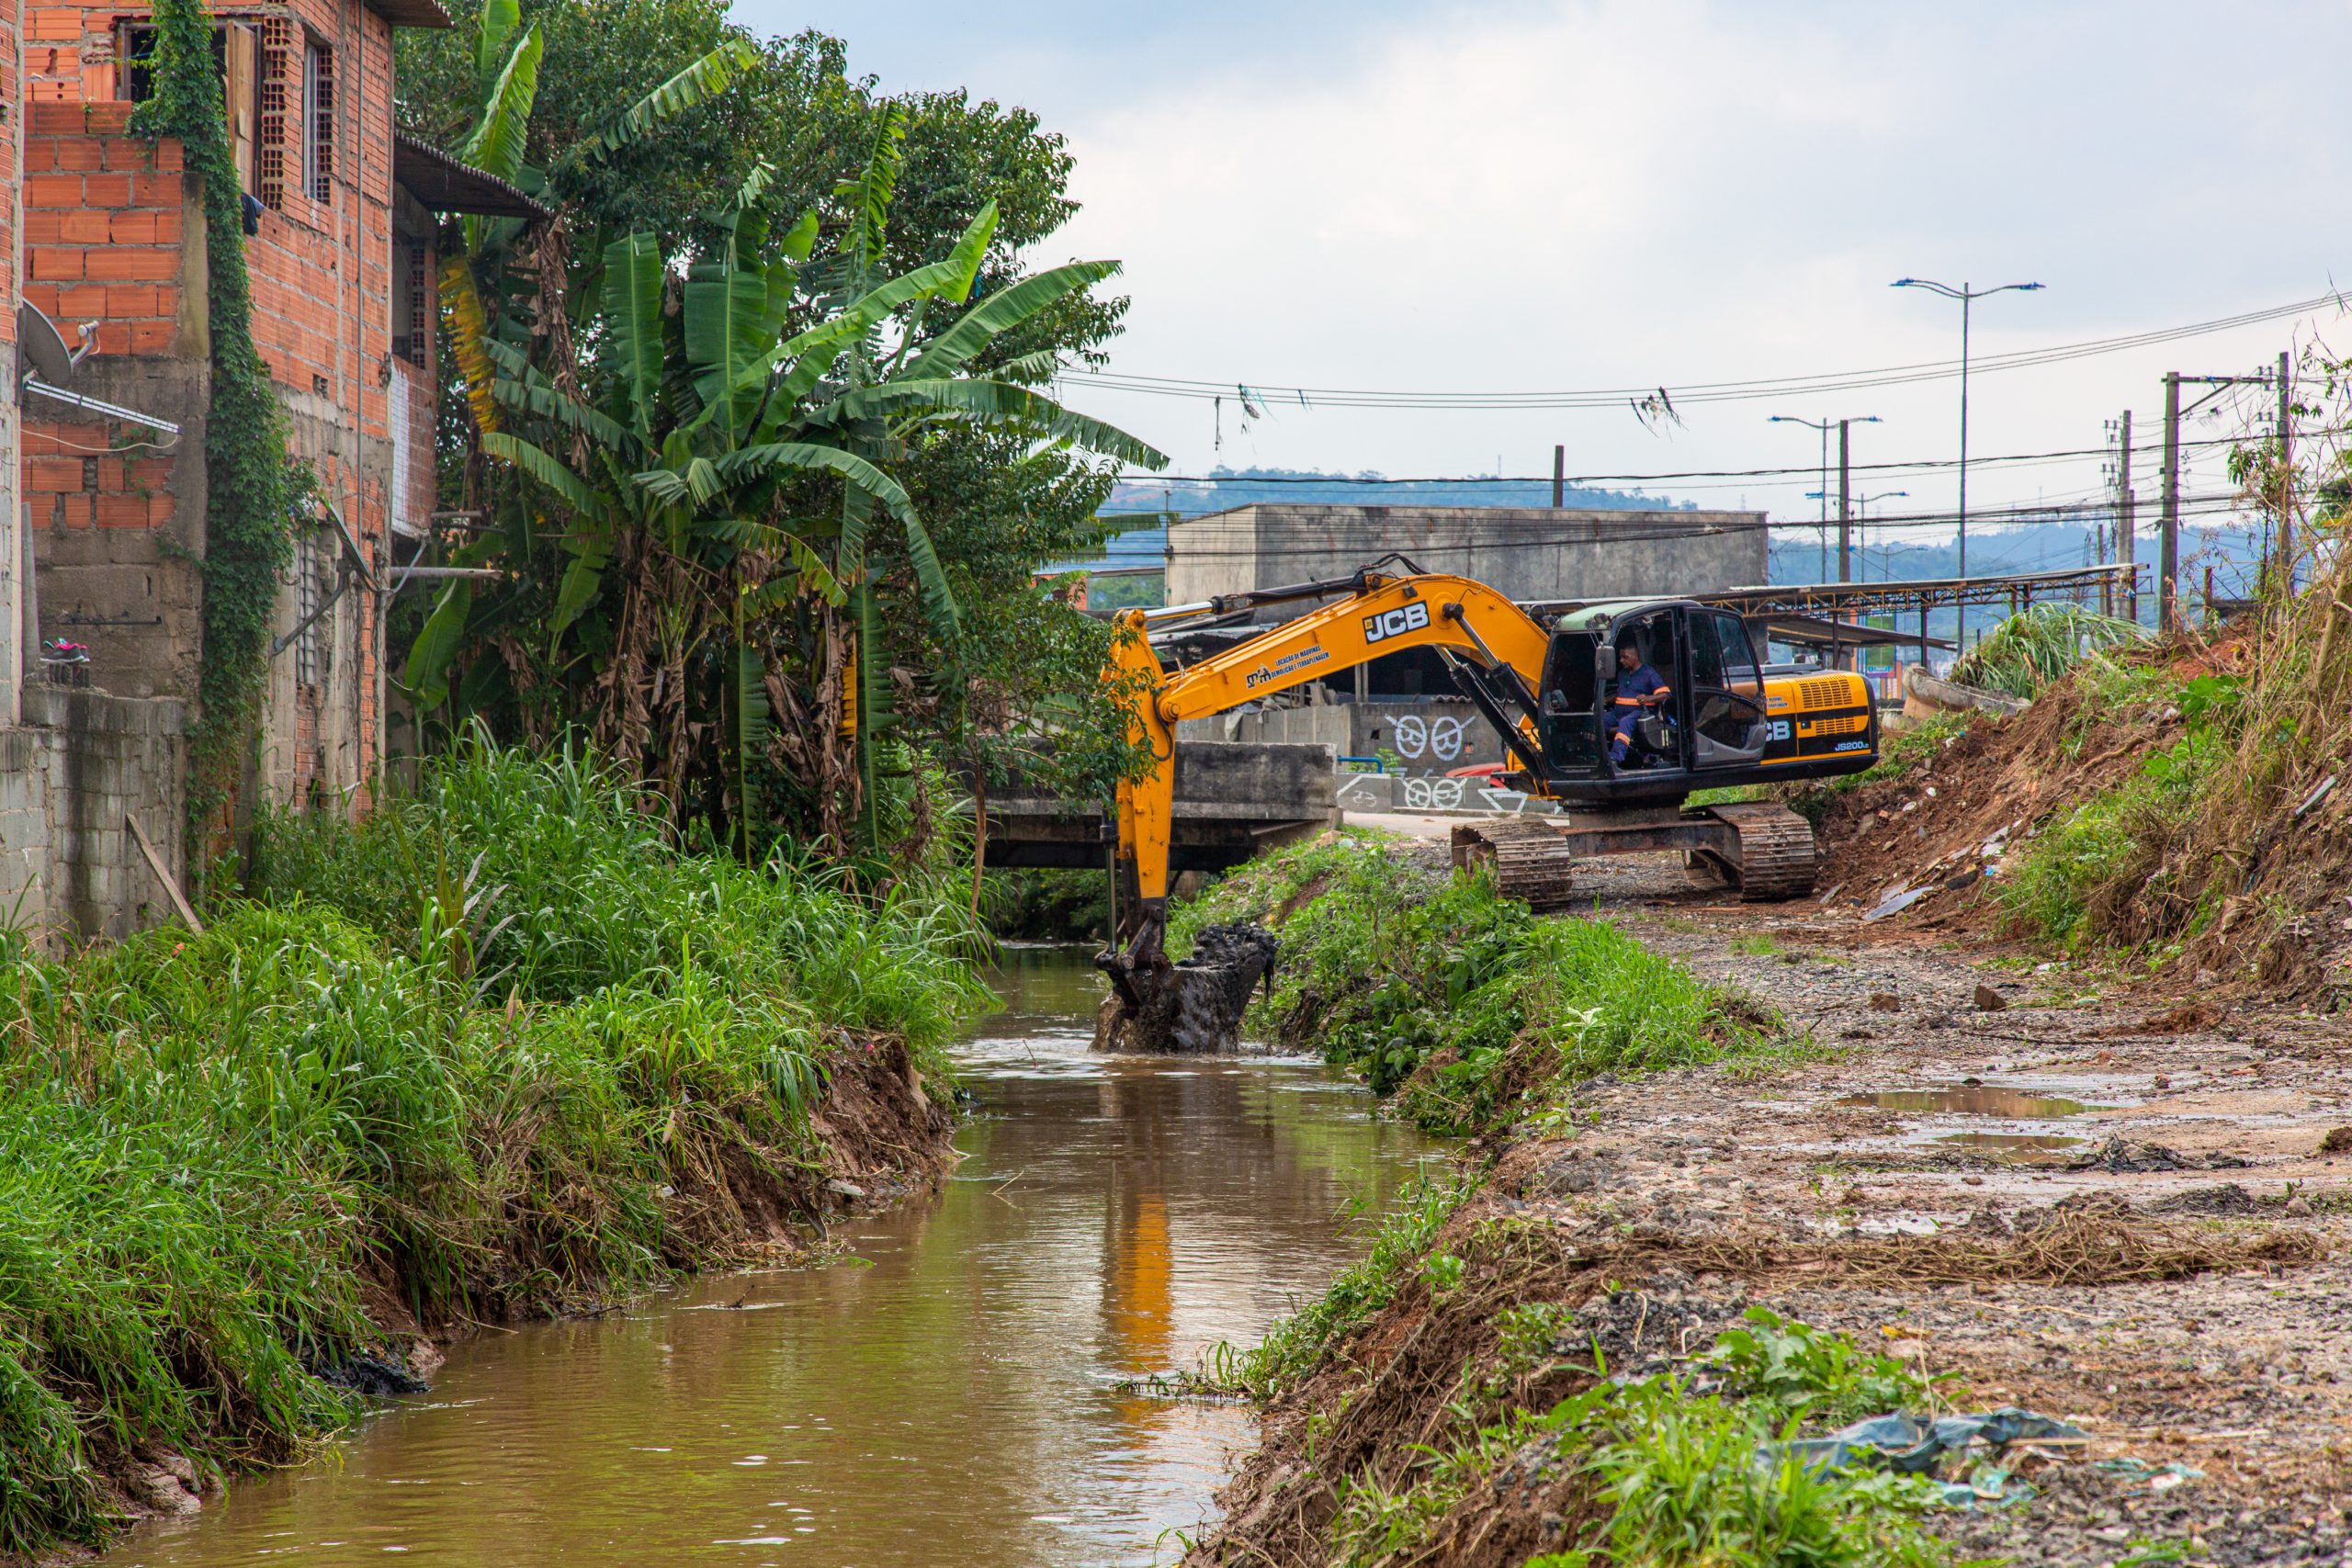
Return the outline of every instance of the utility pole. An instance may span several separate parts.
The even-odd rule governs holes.
[[[2134,569],[2125,574],[2123,581],[2129,617],[2136,626],[2139,619],[2139,598],[2135,560],[2134,506],[2135,497],[2132,483],[2132,410],[2123,411],[2120,424],[2118,469],[2119,486],[2116,557],[2120,563]]]
[[[2245,375],[2198,376],[2171,371],[2165,376],[2166,392],[2163,502],[2159,553],[2159,626],[2167,633],[2178,630],[2179,624],[2177,578],[2178,564],[2177,536],[2180,492],[2179,423],[2182,417],[2234,386],[2268,384],[2284,378],[2289,366],[2283,354],[2279,368]],[[2180,403],[2180,388],[2185,382],[2211,389],[2185,410]],[[2286,510],[2282,504],[2280,513],[2283,524]],[[2282,413],[2288,406],[2282,397]]]
[[[2045,286],[2038,282],[2006,285],[1979,290],[1964,283],[1958,288],[1931,280],[1908,277],[1896,280],[1892,288],[1921,288],[1962,303],[1962,322],[1960,392],[1960,441],[1958,487],[1958,576],[1966,578],[1966,493],[1968,415],[1969,342],[1971,312],[1974,299],[2007,291],[2038,291]]]
[[[1838,581],[1843,583],[1851,581],[1850,428],[1850,420],[1841,419],[1838,424]]]
[[[2278,430],[2279,453],[2278,543],[2280,566],[2279,580],[2289,599],[2294,594],[2293,488],[2290,359],[2288,351],[2281,351],[2278,361]]]
[[[2166,635],[2178,630],[2178,615],[2177,589],[2179,472],[2180,372],[2173,371],[2165,375],[2165,402],[2159,552],[2158,625]]]
[[[1554,510],[1563,509],[1565,499],[1565,445],[1555,445],[1552,489],[1551,505]]]

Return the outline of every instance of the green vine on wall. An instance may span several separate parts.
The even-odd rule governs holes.
[[[187,861],[199,881],[229,845],[229,811],[260,719],[280,576],[293,553],[286,427],[280,408],[252,335],[252,300],[243,239],[242,186],[228,132],[221,80],[213,58],[211,19],[201,0],[156,0],[150,68],[153,94],[132,115],[133,134],[179,140],[187,169],[201,179],[207,246],[210,391],[205,438],[207,481],[198,716],[189,736],[187,786]]]

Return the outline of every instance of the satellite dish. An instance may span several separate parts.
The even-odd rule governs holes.
[[[19,305],[17,315],[17,338],[36,377],[51,384],[62,384],[69,378],[77,362],[54,323],[36,306],[27,301]]]

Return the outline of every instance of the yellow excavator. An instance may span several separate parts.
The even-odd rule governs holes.
[[[1167,989],[1171,966],[1163,951],[1170,874],[1176,726],[1347,671],[1374,658],[1412,649],[1434,649],[1458,687],[1500,733],[1513,765],[1504,784],[1566,809],[1554,816],[1499,816],[1464,823],[1453,830],[1454,862],[1489,863],[1502,890],[1541,910],[1570,902],[1570,866],[1577,856],[1679,850],[1714,870],[1751,901],[1792,897],[1812,890],[1817,859],[1809,823],[1786,807],[1764,802],[1684,808],[1689,795],[1702,789],[1852,773],[1875,762],[1879,738],[1870,690],[1859,674],[1830,670],[1766,671],[1739,615],[1690,600],[1648,598],[1584,604],[1542,623],[1490,586],[1389,556],[1349,576],[1227,596],[1159,611],[1122,611],[1105,679],[1128,700],[1131,739],[1149,748],[1151,772],[1119,789],[1116,804],[1117,942],[1099,959],[1129,1010],[1148,1008]],[[1178,671],[1163,669],[1146,635],[1149,625],[1312,599],[1330,601]],[[1647,671],[1645,696],[1621,698],[1619,671]]]

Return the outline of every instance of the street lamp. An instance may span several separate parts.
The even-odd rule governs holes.
[[[1908,497],[1907,491],[1897,490],[1851,497],[1855,510],[1855,534],[1854,551],[1859,581],[1866,580],[1867,553],[1861,525],[1866,517],[1866,508],[1869,503],[1886,499]],[[1806,498],[1826,497],[1826,491],[1806,492]]]
[[[1855,500],[1857,513],[1856,525],[1858,571],[1863,581],[1867,579],[1867,553],[1864,539],[1863,521],[1866,517],[1868,504],[1886,499],[1907,498],[1907,491],[1897,490],[1859,496]]]
[[[1827,457],[1827,437],[1830,431],[1842,423],[1881,423],[1879,416],[1863,416],[1849,421],[1829,420],[1816,421],[1796,416],[1770,415],[1767,421],[1770,423],[1793,423],[1814,428],[1821,434],[1821,491],[1807,493],[1807,498],[1821,497],[1820,524],[1821,564],[1819,581],[1826,582],[1828,576],[1826,489],[1828,463]]]
[[[2005,285],[1976,291],[1964,283],[1958,288],[1930,280],[1905,277],[1890,285],[1895,288],[1920,288],[1962,303],[1962,350],[1960,410],[1960,442],[1958,521],[1958,575],[1966,578],[1966,533],[1967,383],[1969,362],[1969,330],[1971,303],[1976,299],[2005,291],[2038,291],[2045,286],[2038,282]]]

